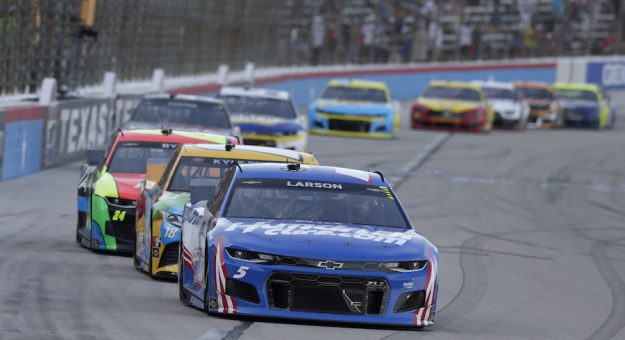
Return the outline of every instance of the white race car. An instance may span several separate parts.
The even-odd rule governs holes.
[[[513,84],[489,80],[487,81],[474,81],[472,83],[481,87],[495,113],[494,126],[499,127],[526,129],[530,110],[529,105],[516,90]]]

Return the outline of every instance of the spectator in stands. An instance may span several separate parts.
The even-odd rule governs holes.
[[[370,14],[365,18],[365,22],[362,26],[363,46],[361,50],[361,54],[362,60],[366,63],[371,63],[373,60],[374,49],[373,46],[375,30],[375,21],[376,19],[374,14]]]
[[[336,62],[336,57],[338,40],[336,26],[332,23],[328,23],[327,27],[325,30],[325,35],[324,39],[325,43],[324,45],[325,63],[328,64],[332,64]]]
[[[460,47],[461,59],[467,59],[471,57],[470,53],[472,48],[473,42],[473,28],[466,23],[463,23],[460,28],[459,33],[459,43]]]
[[[312,41],[311,60],[311,65],[319,65],[321,52],[324,43],[325,29],[324,20],[321,15],[315,15],[313,18],[311,30]]]
[[[528,57],[534,57],[535,55],[536,41],[536,32],[533,26],[529,25],[525,30],[524,35],[524,47],[526,51]]]
[[[414,16],[406,16],[402,18],[402,19],[399,31],[399,34],[401,38],[401,45],[400,50],[401,58],[402,62],[408,62],[412,59],[411,55],[413,46],[413,36],[415,32],[414,23]]]
[[[436,20],[432,20],[429,25],[428,29],[429,51],[429,59],[434,61],[438,61],[439,57],[439,53],[440,53],[443,46],[443,31],[440,25]]]

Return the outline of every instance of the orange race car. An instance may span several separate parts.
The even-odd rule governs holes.
[[[558,116],[559,106],[552,85],[546,83],[536,82],[515,82],[514,84],[516,88],[523,96],[530,106],[530,112],[528,120],[528,128],[537,128],[550,129],[556,127]]]

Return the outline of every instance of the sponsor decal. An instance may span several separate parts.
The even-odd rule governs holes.
[[[325,261],[320,261],[317,265],[317,267],[334,270],[336,269],[340,269],[343,267],[344,263],[332,261],[331,260],[327,260]]]
[[[263,222],[250,223],[237,222],[228,226],[224,232],[233,232],[237,231],[242,233],[261,232],[265,235],[270,236],[282,235],[287,236],[307,235],[314,236],[321,236],[342,237],[348,239],[357,239],[398,245],[401,246],[410,240],[420,237],[412,231],[393,232],[380,230],[375,231],[338,224],[325,225],[305,224],[292,224],[286,223],[270,224]]]
[[[50,166],[62,163],[78,155],[89,148],[103,146],[113,129],[112,119],[114,115],[112,100],[108,99],[95,99],[61,103],[50,109],[47,117],[45,129],[45,153],[44,166]]]
[[[341,184],[333,183],[312,182],[304,181],[305,182],[299,181],[295,182],[287,181],[287,186],[290,187],[316,188],[321,189],[327,189],[342,190],[343,188]]]
[[[587,82],[597,84],[607,88],[625,88],[625,62],[589,62],[587,65],[586,78]]]

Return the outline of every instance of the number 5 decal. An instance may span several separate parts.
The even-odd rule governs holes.
[[[235,279],[239,279],[245,277],[247,273],[247,270],[249,270],[249,267],[245,266],[240,266],[238,270],[232,277]]]

